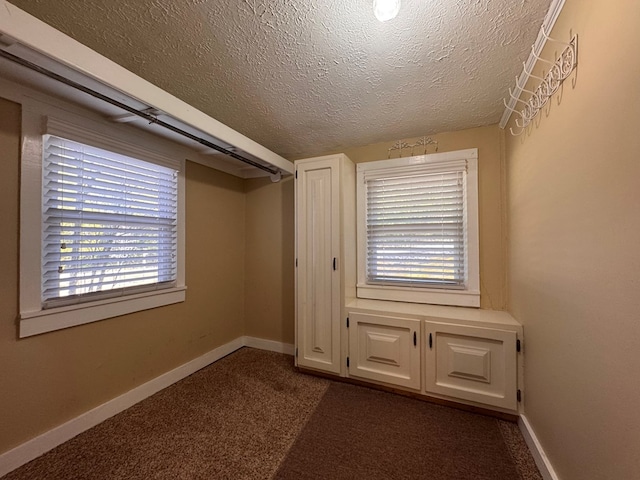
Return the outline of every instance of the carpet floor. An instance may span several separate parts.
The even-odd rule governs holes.
[[[304,479],[506,479],[537,480],[541,478],[516,425],[491,418],[367,388],[349,385],[299,373],[295,369],[289,356],[247,348],[243,348],[74,438],[5,476],[2,480],[47,479]]]
[[[522,478],[505,442],[496,419],[367,388],[334,382],[329,387],[323,398],[283,462],[275,477],[282,480],[356,479],[361,478],[372,480],[397,479],[452,479],[496,480]]]

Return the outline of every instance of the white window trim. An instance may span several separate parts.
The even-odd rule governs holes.
[[[183,148],[175,146],[170,142],[145,132],[82,116],[51,104],[23,97],[20,217],[20,304],[19,337],[26,337],[184,301],[186,296],[185,275],[185,187],[184,171],[186,155]],[[42,274],[41,259],[42,233],[42,137],[44,133],[60,133],[66,127],[70,133],[76,128],[78,134],[87,135],[87,131],[93,131],[91,142],[96,146],[164,165],[171,165],[178,170],[178,244],[177,275],[175,287],[102,299],[75,305],[43,309],[40,289]],[[48,116],[53,119],[48,122],[56,130],[45,132]],[[86,143],[87,137],[76,138]]]
[[[416,303],[471,307],[480,307],[480,301],[478,210],[478,185],[477,148],[457,151],[361,163],[357,164],[357,297],[381,300]],[[364,172],[378,169],[400,167],[415,164],[435,163],[465,159],[467,163],[466,212],[467,238],[466,261],[467,266],[466,289],[456,289],[379,285],[367,284],[366,279],[366,198]]]

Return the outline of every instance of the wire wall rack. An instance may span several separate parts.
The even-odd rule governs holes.
[[[421,154],[427,155],[427,147],[430,145],[435,145],[435,152],[439,151],[438,150],[438,142],[430,137],[424,136],[415,143],[411,144],[405,141],[399,140],[391,146],[388,150],[388,158],[390,159],[393,151],[399,150],[399,157],[402,157],[402,151],[405,149],[410,149],[411,156],[415,156],[414,155],[415,148],[419,147],[423,147],[423,153]]]
[[[544,40],[559,44],[564,47],[561,53],[557,56],[555,61],[549,61],[537,55],[533,45],[531,50],[529,66],[523,61],[523,73],[516,80],[516,87],[513,91],[509,88],[509,101],[502,99],[506,109],[504,118],[508,118],[513,112],[519,117],[515,119],[515,124],[519,131],[514,131],[513,127],[510,127],[510,133],[515,136],[521,135],[544,107],[548,104],[550,99],[560,88],[563,83],[577,67],[578,61],[578,36],[570,34],[570,39],[568,43],[553,38],[548,35],[543,25],[540,32]],[[533,74],[534,67],[539,62],[548,65],[548,70],[543,70],[542,77]],[[525,88],[531,78],[538,81],[537,88],[530,90]],[[522,99],[523,94],[529,94],[527,101]],[[500,127],[504,128],[507,121],[503,121]]]

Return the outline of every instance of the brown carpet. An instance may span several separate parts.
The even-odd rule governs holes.
[[[332,383],[314,413],[283,462],[275,477],[279,479],[354,479],[365,478],[369,480],[386,479],[479,479],[493,480],[522,478],[503,438],[498,420],[376,390],[346,384]]]
[[[490,479],[541,479],[516,425],[383,392],[339,383],[298,373],[292,366],[292,356],[243,348],[93,428],[5,476],[2,480],[89,479],[266,479],[272,478],[321,479],[357,478]]]
[[[2,480],[151,479],[264,479],[270,478],[325,392],[330,381],[296,373],[291,356],[243,348],[87,431],[6,476]]]

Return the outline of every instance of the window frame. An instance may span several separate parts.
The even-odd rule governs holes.
[[[479,250],[479,238],[478,225],[479,221],[478,196],[478,152],[476,148],[456,151],[359,163],[357,167],[356,219],[357,229],[357,281],[356,290],[358,298],[454,306],[480,307]],[[462,160],[466,160],[465,221],[466,226],[465,247],[465,288],[390,285],[367,283],[366,267],[367,263],[366,187],[365,172],[428,164],[437,165]]]
[[[185,156],[182,148],[173,147],[171,143],[149,133],[88,118],[37,100],[28,100],[23,103],[21,169],[20,216],[20,291],[19,338],[26,337],[180,302],[185,301],[185,181],[184,176]],[[41,293],[42,267],[41,263],[43,207],[42,202],[43,140],[44,134],[52,134],[142,160],[174,168],[178,171],[177,273],[175,285],[167,288],[143,291],[123,291],[121,295],[108,298],[99,298],[76,304],[43,308]]]

